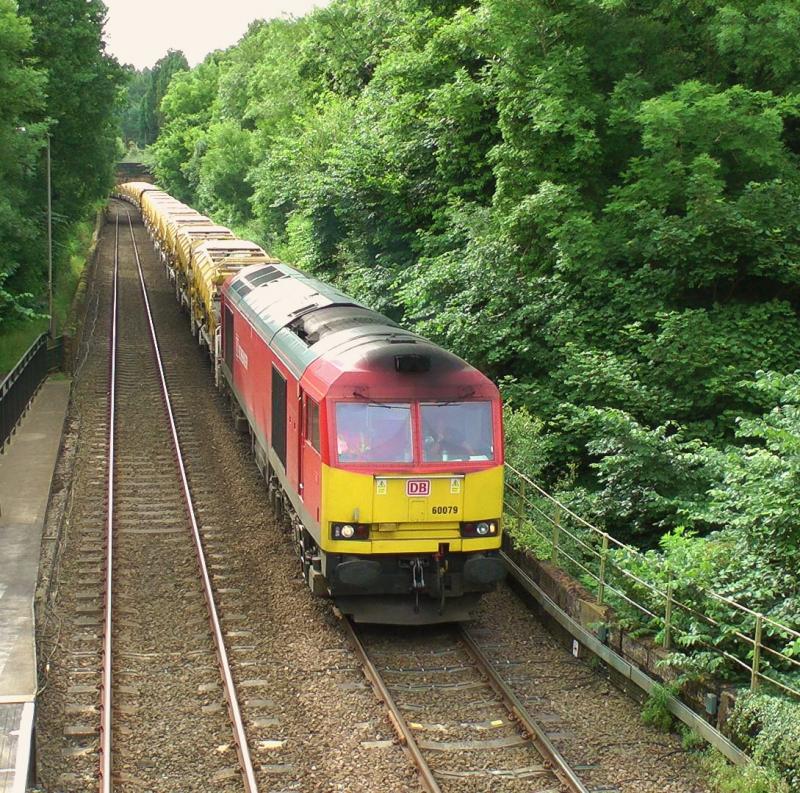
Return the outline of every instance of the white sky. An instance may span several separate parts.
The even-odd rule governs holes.
[[[183,50],[192,66],[203,60],[206,54],[214,50],[232,45],[245,33],[250,22],[256,19],[266,19],[284,15],[302,16],[314,7],[327,5],[330,0],[224,0],[220,2],[197,0],[103,0],[109,9],[105,33],[107,51],[116,56],[121,63],[130,63],[140,69],[151,66],[170,49]]]

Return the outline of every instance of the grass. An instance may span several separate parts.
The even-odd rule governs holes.
[[[69,237],[54,265],[53,313],[55,320],[55,336],[59,335],[67,324],[74,296],[82,273],[85,267],[93,230],[93,223],[87,220],[75,224]],[[13,368],[27,349],[41,333],[47,332],[49,323],[47,317],[11,323],[0,331],[0,377]],[[46,309],[47,297],[45,284],[42,300]]]
[[[47,318],[33,320],[18,324],[14,327],[0,334],[0,378],[13,368],[28,348],[40,334],[47,331],[48,323]]]
[[[643,723],[662,732],[669,732],[673,725],[673,716],[669,709],[669,703],[673,695],[669,687],[657,683],[652,689],[644,705],[641,716]]]

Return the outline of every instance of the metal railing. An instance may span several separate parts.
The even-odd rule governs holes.
[[[13,434],[29,404],[47,375],[50,365],[50,357],[47,344],[48,334],[44,333],[34,341],[16,365],[6,376],[0,384],[0,452],[4,449],[6,444]]]
[[[616,539],[587,521],[510,464],[506,464],[506,526],[510,535],[540,558],[545,559],[579,579],[594,595],[599,605],[612,607],[618,626],[641,635],[648,635],[666,650],[682,655],[676,659],[685,667],[703,672],[713,670],[715,675],[737,682],[748,682],[753,691],[762,683],[768,683],[787,695],[800,699],[800,659],[800,631],[690,580],[683,569],[680,576],[663,556],[653,553],[644,553]]]

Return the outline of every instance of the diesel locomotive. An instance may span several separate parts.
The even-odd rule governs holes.
[[[287,512],[304,577],[314,594],[333,598],[340,611],[362,622],[417,624],[470,619],[481,594],[491,590],[505,574],[500,556],[503,503],[503,432],[499,392],[491,381],[460,358],[400,326],[333,287],[270,257],[254,243],[233,239],[233,235],[151,185],[130,182],[117,188],[117,194],[137,206],[183,302],[188,307],[193,331],[210,352],[218,386],[229,395],[239,424],[250,433],[254,457],[272,496]],[[192,228],[196,240],[181,233]],[[213,237],[212,227],[221,229],[219,238]]]

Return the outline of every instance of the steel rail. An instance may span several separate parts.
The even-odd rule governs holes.
[[[411,730],[378,671],[370,659],[351,622],[348,618],[344,617],[342,621],[346,633],[363,667],[365,675],[371,684],[376,695],[387,707],[390,721],[404,750],[417,770],[423,790],[427,793],[441,793],[441,789],[421,751]]]
[[[187,476],[162,360],[137,244],[135,238],[131,217],[128,212],[128,222],[150,334],[151,341],[158,370],[164,402],[170,428],[177,465],[179,470],[186,507],[190,522],[208,610],[209,621],[211,626],[229,714],[234,728],[234,739],[247,793],[257,793],[258,789],[256,779],[226,648],[223,634],[204,551]]]
[[[490,685],[517,721],[521,728],[527,732],[533,744],[562,784],[573,793],[590,793],[560,752],[549,739],[544,731],[530,714],[525,706],[499,674],[495,667],[464,626],[459,626],[460,639]]]
[[[481,674],[524,733],[530,738],[531,743],[541,756],[545,765],[557,778],[563,790],[572,793],[589,793],[588,790],[521,701],[500,676],[494,666],[464,626],[458,626],[458,637]],[[347,635],[377,696],[388,708],[390,720],[403,748],[407,753],[416,767],[424,790],[430,793],[438,793],[441,789],[419,747],[410,728],[359,638],[351,621],[345,617],[342,621]]]
[[[113,542],[115,441],[116,373],[118,275],[119,267],[119,216],[117,216],[115,227],[114,262],[110,351],[108,456],[107,467],[107,510],[104,608],[103,651],[100,709],[101,717],[99,759],[99,790],[103,793],[112,793],[112,650]]]

